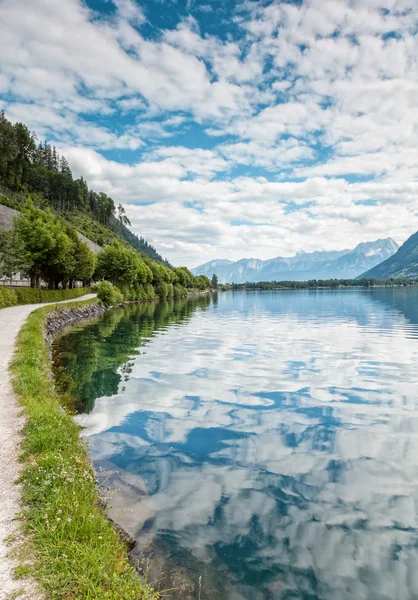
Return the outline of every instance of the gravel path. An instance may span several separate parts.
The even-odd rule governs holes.
[[[12,599],[19,590],[19,600],[37,600],[43,597],[36,593],[35,585],[24,580],[16,581],[12,577],[13,568],[19,563],[9,555],[11,548],[10,540],[16,538],[19,534],[19,523],[14,520],[20,509],[20,487],[15,483],[19,476],[21,467],[18,461],[21,431],[24,424],[24,417],[19,414],[21,410],[13,393],[8,368],[13,355],[17,336],[19,331],[31,312],[46,304],[33,304],[0,309],[0,600]],[[94,293],[70,300],[63,303],[84,300],[95,297]]]

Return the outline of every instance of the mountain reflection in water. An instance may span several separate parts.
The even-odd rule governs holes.
[[[198,598],[198,579],[202,577],[201,599],[239,599],[404,600],[418,598],[418,540],[417,517],[418,483],[418,288],[395,289],[277,292],[229,292],[209,297],[134,306],[110,312],[98,321],[76,327],[57,340],[54,349],[55,370],[60,387],[74,395],[94,462],[117,490],[111,503],[123,526],[139,539],[136,553],[153,554],[153,573],[161,573],[160,588],[176,587],[171,598]]]

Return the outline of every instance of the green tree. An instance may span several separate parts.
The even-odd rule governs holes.
[[[217,288],[218,290],[218,278],[216,274],[213,274],[211,281],[211,288],[216,290]]]
[[[199,275],[199,276],[195,278],[194,286],[198,289],[203,291],[210,288],[211,284],[210,280],[206,276],[202,275]]]
[[[126,248],[115,240],[112,244],[105,246],[97,256],[96,277],[109,280],[115,285],[122,287],[132,285],[137,279],[142,266],[138,253],[133,250]]]
[[[10,230],[0,230],[0,276],[8,277],[12,281],[13,275],[21,271],[27,270],[30,266],[30,259],[27,254],[23,243],[15,229]]]
[[[85,283],[89,282],[93,276],[96,265],[96,257],[87,244],[80,239],[76,231],[72,227],[68,226],[67,227],[66,233],[71,240],[73,245],[73,251],[74,265],[68,276],[69,280],[70,288],[72,288],[75,281],[81,281]]]
[[[17,157],[19,152],[18,144],[13,125],[7,120],[3,110],[0,113],[0,181],[7,185],[9,182],[9,176],[10,166]]]
[[[38,287],[40,277],[46,280],[50,289],[56,288],[61,280],[69,276],[74,268],[75,262],[73,251],[73,244],[66,232],[66,225],[48,210],[45,211],[35,207],[30,202],[25,209],[23,215],[16,218],[15,223],[16,230],[24,246],[30,262],[31,287]]]
[[[182,287],[187,288],[192,288],[194,283],[194,277],[192,273],[185,267],[177,267],[172,270],[176,278],[175,283],[179,283]]]

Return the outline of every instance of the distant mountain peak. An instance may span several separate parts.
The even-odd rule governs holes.
[[[202,274],[210,277],[215,272],[221,283],[227,282],[243,283],[247,281],[298,280],[340,278],[355,278],[368,269],[373,267],[394,254],[399,247],[391,238],[359,243],[355,248],[337,251],[320,251],[308,252],[301,250],[291,257],[276,257],[265,261],[255,258],[243,258],[235,262],[227,259],[218,259],[210,261],[191,270],[196,275]]]

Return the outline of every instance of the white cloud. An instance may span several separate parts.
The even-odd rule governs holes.
[[[416,230],[416,221],[410,218],[416,209],[418,182],[385,182],[349,183],[343,179],[329,179],[322,177],[310,177],[301,182],[271,181],[265,178],[237,177],[227,180],[219,180],[212,177],[218,170],[222,171],[228,163],[211,151],[194,151],[180,147],[161,148],[142,162],[135,165],[124,165],[105,159],[93,150],[65,147],[64,151],[75,173],[84,173],[94,189],[101,189],[125,205],[134,230],[154,244],[174,263],[193,266],[219,256],[237,260],[242,257],[256,256],[263,259],[279,255],[291,255],[302,248],[307,251],[341,249],[352,246],[362,241],[391,236],[400,243]],[[362,204],[371,200],[376,201],[377,205]]]
[[[267,4],[250,2],[237,5],[234,25],[241,27],[242,37],[203,34],[197,19],[199,12],[148,39],[142,33],[146,17],[135,0],[115,0],[116,12],[102,17],[77,0],[58,3],[52,0],[34,0],[28,13],[25,0],[3,0],[0,6],[0,93],[9,118],[26,122],[42,136],[61,140],[75,172],[85,175],[93,189],[102,189],[130,207],[136,230],[166,250],[170,260],[191,264],[220,255],[235,258],[253,253],[263,258],[295,251],[347,247],[361,241],[389,235],[401,242],[417,228],[416,209],[418,106],[417,20],[418,6],[415,0],[304,0],[301,6],[276,0]],[[94,150],[142,150],[142,164],[135,154],[126,165],[106,160]],[[134,203],[156,203],[167,221],[155,215],[156,206],[131,208]],[[363,178],[368,183],[350,183],[350,176]],[[377,206],[357,204],[376,200]],[[211,136],[211,146],[206,146],[206,135]]]

